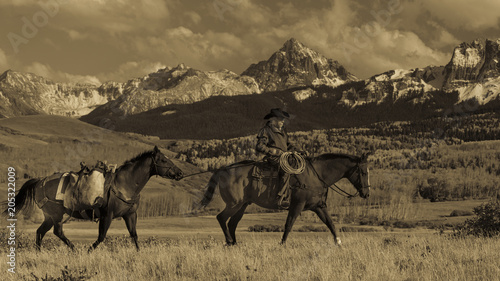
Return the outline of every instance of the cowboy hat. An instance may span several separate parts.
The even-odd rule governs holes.
[[[270,113],[265,116],[264,119],[269,119],[273,117],[282,118],[290,118],[290,115],[286,112],[282,110],[279,108],[273,108],[275,109],[271,109]]]

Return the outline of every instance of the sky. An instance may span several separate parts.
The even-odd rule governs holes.
[[[153,72],[158,69],[183,63],[187,66],[205,71],[227,69],[239,74],[251,64],[267,59],[292,37],[327,57],[336,60],[361,80],[392,69],[408,69],[433,65],[445,65],[450,61],[454,48],[463,42],[470,42],[478,38],[500,39],[500,0],[374,0],[305,0],[283,1],[251,0],[63,0],[1,0],[0,5],[0,72],[10,69],[38,74],[58,82],[71,82],[100,84],[107,81],[123,82]]]

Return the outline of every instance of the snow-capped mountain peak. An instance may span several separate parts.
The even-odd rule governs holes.
[[[316,85],[323,85],[336,86],[358,79],[350,73],[341,65],[336,61],[329,59],[317,52],[307,47],[296,39],[292,38],[285,42],[283,46],[270,57],[267,61],[262,61],[256,64],[252,64],[243,74],[254,78],[260,86],[263,91],[270,91],[281,90],[299,86]]]

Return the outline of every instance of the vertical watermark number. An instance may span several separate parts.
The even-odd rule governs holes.
[[[8,184],[7,197],[8,203],[7,216],[7,228],[9,229],[8,242],[8,246],[7,257],[8,259],[7,264],[9,265],[8,272],[15,273],[16,265],[16,222],[17,222],[15,205],[16,206],[15,198],[16,186],[16,170],[12,167],[8,167]]]

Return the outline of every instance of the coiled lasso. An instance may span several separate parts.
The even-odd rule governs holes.
[[[300,174],[305,171],[306,163],[305,159],[298,153],[296,152],[285,152],[281,154],[280,159],[280,166],[283,170],[284,171],[289,174]],[[293,163],[294,165],[290,165],[290,163]]]

